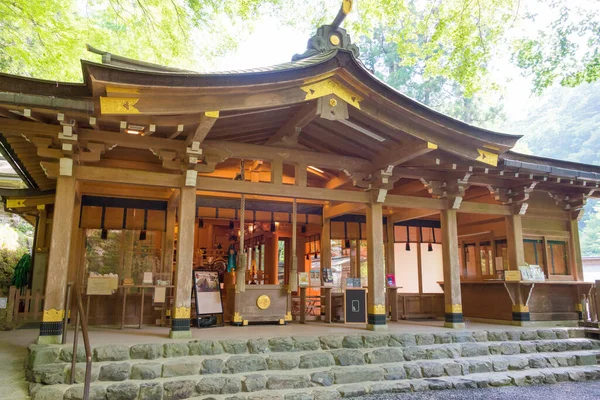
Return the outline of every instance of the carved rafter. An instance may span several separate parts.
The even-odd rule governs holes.
[[[448,207],[455,209],[459,209],[468,186],[468,180],[462,179],[434,180],[429,180],[421,179],[431,196],[438,199],[444,199],[448,201]]]

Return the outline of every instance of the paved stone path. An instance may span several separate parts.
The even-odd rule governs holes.
[[[30,399],[28,392],[28,384],[25,379],[25,361],[27,357],[27,348],[19,346],[15,346],[5,341],[0,341],[0,399],[5,400],[15,400]]]
[[[519,400],[544,399],[577,400],[599,399],[600,395],[600,382],[593,381],[591,382],[563,383],[552,385],[545,385],[521,387],[508,386],[508,387],[463,390],[449,390],[415,393],[381,394],[356,398],[356,400],[394,400],[398,399],[407,400],[433,400],[437,399],[452,400],[489,400],[502,399]]]

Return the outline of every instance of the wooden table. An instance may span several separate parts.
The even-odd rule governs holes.
[[[398,292],[398,289],[402,289],[402,287],[392,286],[386,287],[387,294],[386,298],[391,309],[391,321],[395,321],[395,322],[399,321],[399,313],[397,296]]]

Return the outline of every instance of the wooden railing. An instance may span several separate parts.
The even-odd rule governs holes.
[[[88,330],[87,319],[85,314],[81,295],[81,291],[78,284],[74,284],[70,283],[68,287],[74,287],[76,299],[75,322],[75,328],[73,341],[72,362],[71,366],[70,383],[73,384],[75,380],[79,331],[79,325],[81,325],[82,334],[84,343],[84,347],[86,355],[86,368],[84,382],[83,400],[88,400],[91,380],[92,360],[92,355]],[[65,338],[67,334],[66,324],[65,323],[64,328],[63,338]],[[67,290],[67,298],[70,298],[70,290]],[[69,303],[66,301],[67,307],[66,315],[68,313]]]
[[[13,329],[24,323],[41,321],[42,316],[44,296],[38,291],[34,294],[31,293],[31,289],[27,288],[19,289],[12,285],[9,289],[7,304],[7,314],[6,321],[7,325]]]

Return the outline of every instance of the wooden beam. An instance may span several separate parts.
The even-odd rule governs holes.
[[[184,125],[182,124],[178,124],[176,129],[174,133],[169,136],[168,138],[172,140],[173,139],[177,138],[183,131],[184,129]]]
[[[236,181],[198,176],[197,181],[197,189],[219,192],[238,193],[256,195],[277,196],[290,198],[324,200],[342,202],[349,202],[366,203],[369,199],[369,195],[361,191],[333,190],[320,188],[302,187],[298,187],[291,185],[264,183],[258,183],[243,181]]]
[[[239,143],[231,141],[221,141],[205,140],[203,146],[204,154],[208,156],[211,152],[225,156],[224,159],[231,158],[272,161],[279,158],[286,164],[304,163],[316,167],[351,171],[362,170],[369,170],[371,163],[367,160],[359,158],[336,155],[304,150]]]
[[[73,174],[77,180],[127,184],[166,187],[181,187],[182,176],[179,174],[173,174],[152,172],[115,168],[105,168],[79,165],[73,167],[74,171]]]
[[[213,112],[205,112],[200,118],[198,126],[193,134],[189,135],[186,140],[186,146],[190,146],[194,142],[202,143],[216,122],[219,117],[219,111]]]
[[[334,218],[338,216],[346,214],[350,214],[358,212],[363,212],[365,208],[366,204],[356,203],[343,203],[335,206],[331,206],[324,210],[324,217],[329,219]]]
[[[337,189],[337,188],[342,186],[347,183],[350,182],[350,178],[346,175],[343,173],[339,173],[338,176],[334,177],[327,182],[325,186],[328,189]]]
[[[294,165],[295,171],[295,185],[301,187],[306,187],[307,185],[307,165],[304,163],[298,163]]]
[[[379,154],[372,160],[375,166],[374,170],[381,169],[385,169],[389,166],[396,166],[431,152],[437,149],[437,145],[431,142],[419,141],[416,143],[407,145],[397,146],[388,150],[383,153]]]
[[[387,217],[394,223],[399,222],[426,217],[438,214],[438,210],[416,208],[414,209],[404,209],[400,211],[395,212],[391,216]]]
[[[313,100],[305,105],[268,140],[266,144],[273,144],[283,142],[288,142],[297,143],[297,136],[300,130],[310,123],[313,120],[317,117],[317,101]]]
[[[417,197],[398,195],[394,195],[388,194],[385,199],[384,206],[388,207],[407,208],[413,208],[417,207],[421,208],[425,208],[433,210],[441,210],[445,208],[446,204],[444,200],[439,199],[435,199],[423,197]]]

